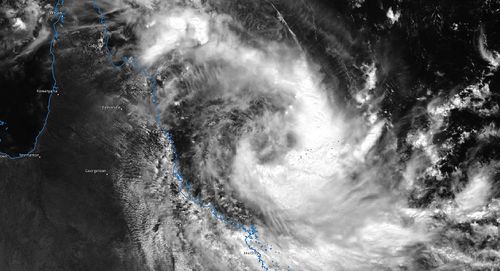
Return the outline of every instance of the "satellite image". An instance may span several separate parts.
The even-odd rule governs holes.
[[[0,5],[0,271],[184,271],[193,270],[338,271],[426,271],[500,271],[500,0],[1,0]]]

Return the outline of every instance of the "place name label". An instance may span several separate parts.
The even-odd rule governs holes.
[[[104,174],[108,175],[107,172],[107,170],[103,169],[85,169],[84,171],[85,173],[94,174]]]
[[[36,153],[31,153],[33,154],[19,154],[19,157],[22,158],[41,158],[40,154]],[[9,158],[9,156],[7,155],[0,155],[0,158]]]
[[[48,94],[52,93],[56,93],[58,92],[57,90],[49,89],[37,89],[36,92],[39,93],[50,93]]]
[[[103,110],[123,110],[121,106],[117,105],[102,105],[101,108]]]

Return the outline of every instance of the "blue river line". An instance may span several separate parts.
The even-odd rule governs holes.
[[[173,157],[173,174],[178,182],[178,191],[183,197],[192,202],[205,209],[209,209],[213,217],[245,233],[244,238],[245,245],[255,254],[260,265],[263,270],[269,271],[269,267],[264,260],[262,254],[250,243],[253,240],[258,242],[258,232],[256,228],[252,223],[248,227],[242,223],[227,217],[219,211],[216,208],[212,203],[205,203],[198,197],[194,197],[191,192],[191,186],[189,182],[183,178],[182,174],[179,168],[179,157],[177,153],[172,135],[168,130],[162,127],[161,118],[161,111],[159,107],[159,101],[157,93],[157,85],[156,78],[157,74],[150,74],[146,68],[141,66],[134,57],[124,56],[121,59],[122,63],[113,61],[114,53],[108,44],[111,36],[105,14],[98,5],[96,0],[92,0],[94,9],[98,15],[100,24],[104,27],[103,33],[104,49],[106,51],[107,57],[112,66],[119,69],[128,63],[138,72],[144,75],[147,79],[151,87],[152,102],[155,109],[155,122],[160,128],[163,134],[168,141],[172,149]]]
[[[0,127],[5,125],[8,124],[4,121],[0,120]],[[0,137],[0,143],[2,141]]]
[[[0,155],[5,156],[12,160],[23,158],[33,153],[38,145],[39,140],[45,131],[48,123],[48,119],[51,112],[51,106],[52,102],[53,94],[57,92],[59,88],[57,83],[56,76],[56,64],[55,45],[59,38],[59,33],[56,28],[60,25],[62,26],[64,22],[64,13],[60,10],[64,5],[64,0],[57,0],[53,6],[54,20],[52,24],[53,36],[51,40],[50,45],[49,54],[51,58],[51,65],[52,87],[51,91],[49,94],[47,108],[47,113],[44,118],[42,127],[35,138],[32,149],[27,152],[28,153],[22,154],[10,155],[6,153],[0,152]],[[5,124],[4,122],[1,123]]]

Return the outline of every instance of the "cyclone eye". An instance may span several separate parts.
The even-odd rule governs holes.
[[[287,148],[292,148],[296,146],[297,144],[297,138],[295,134],[292,132],[290,131],[286,133],[286,144]]]
[[[288,150],[292,148],[297,144],[297,140],[295,135],[291,132],[282,133],[279,129],[275,129],[271,131],[264,131],[255,135],[253,142],[253,148],[255,152],[257,158],[260,163],[264,163],[277,162],[280,158],[284,156]]]

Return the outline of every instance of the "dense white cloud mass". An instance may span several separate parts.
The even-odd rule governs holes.
[[[500,64],[500,54],[496,51],[489,49],[488,50],[486,35],[483,28],[481,28],[479,39],[479,51],[481,56],[484,60],[488,62],[493,69],[497,69]]]
[[[251,111],[254,100],[262,99],[270,103],[258,114],[245,116],[245,121],[224,147],[218,143],[229,120],[218,118],[210,119],[199,110],[187,116],[202,123],[201,127],[206,130],[204,138],[191,138],[195,151],[191,162],[198,168],[200,178],[222,180],[222,188],[261,216],[253,218],[263,243],[250,241],[253,245],[270,246],[273,250],[259,248],[262,260],[284,270],[289,266],[294,270],[383,270],[408,264],[414,248],[423,243],[431,243],[440,229],[432,220],[433,211],[409,207],[407,198],[410,191],[419,193],[418,178],[423,174],[442,179],[442,173],[434,167],[443,159],[443,152],[454,146],[434,144],[434,136],[446,123],[451,109],[468,107],[476,109],[482,106],[481,99],[490,95],[487,85],[471,85],[463,90],[477,99],[473,101],[459,94],[435,99],[424,110],[430,119],[428,129],[410,130],[405,141],[416,151],[401,165],[395,150],[395,140],[390,122],[380,116],[380,102],[385,94],[374,92],[378,84],[378,63],[362,64],[364,84],[352,92],[357,105],[367,107],[359,116],[348,111],[341,101],[332,99],[330,93],[337,91],[325,82],[321,67],[299,45],[253,37],[250,43],[244,36],[244,29],[238,20],[200,3],[174,3],[154,4],[146,2],[147,15],[134,28],[139,39],[138,58],[141,64],[157,72],[159,105],[162,121],[169,123],[169,110],[185,106],[189,100],[214,100],[218,104],[214,114]],[[190,224],[185,238],[201,250],[217,248],[212,257],[249,253],[234,230],[218,221],[217,233],[225,238],[197,239],[195,231],[210,235],[208,211],[194,204],[188,208],[203,212],[195,218],[203,220],[203,225]],[[482,169],[470,177],[466,186],[461,188],[454,201],[446,203],[446,216],[459,220],[487,205],[492,182],[487,169]],[[482,41],[481,54],[494,66],[493,53],[486,50]],[[387,16],[393,24],[399,20],[400,13],[389,8]],[[212,267],[222,271],[238,261],[231,257],[234,263]],[[247,261],[252,268],[261,268],[261,261]],[[291,31],[278,10],[278,19]],[[174,61],[178,73],[169,73]],[[220,170],[225,158],[229,165]],[[153,263],[156,252],[149,252]],[[482,134],[492,134],[489,129]]]
[[[386,128],[384,120],[365,122],[362,118],[347,116],[338,105],[327,97],[328,90],[322,83],[322,76],[317,66],[302,50],[283,44],[259,40],[257,47],[244,42],[228,25],[237,23],[227,15],[191,8],[176,8],[154,13],[139,34],[142,40],[141,60],[146,64],[161,66],[171,53],[179,54],[186,61],[184,77],[200,80],[207,86],[215,85],[217,94],[232,102],[232,106],[245,111],[250,100],[260,96],[281,97],[273,101],[281,110],[266,112],[247,123],[245,132],[238,140],[226,189],[235,191],[246,204],[262,212],[266,223],[257,223],[261,238],[281,252],[278,256],[272,253],[263,256],[268,261],[276,261],[309,270],[324,270],[334,268],[360,270],[382,266],[395,266],[405,261],[404,247],[429,239],[429,235],[419,223],[402,223],[410,218],[404,200],[399,193],[382,188],[383,169],[370,162],[374,158],[370,152]],[[171,83],[159,91],[163,106],[173,103],[174,96],[182,91]],[[374,88],[376,83],[376,69],[373,65],[367,69],[366,91]],[[204,168],[205,175],[216,175],[217,160],[209,160]],[[220,157],[219,150],[214,148],[207,151],[214,153],[213,157]],[[194,91],[205,91],[210,95],[206,87]]]
[[[175,49],[179,50],[186,49],[202,45],[208,42],[209,38],[209,15],[193,9],[177,9],[164,14],[155,14],[151,20],[146,26],[147,30],[143,37],[144,46],[146,49],[142,56],[142,60],[147,64],[151,64],[163,55],[170,52]]]

